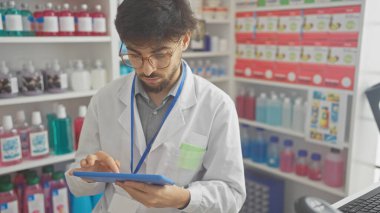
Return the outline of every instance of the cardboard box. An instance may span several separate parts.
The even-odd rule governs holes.
[[[328,55],[327,57],[329,66],[337,66],[350,67],[354,67],[356,66],[357,54],[357,42],[330,42]]]
[[[235,76],[238,77],[244,77],[251,78],[253,75],[252,69],[253,63],[247,60],[245,60],[237,59],[235,65]]]
[[[361,6],[347,6],[345,7],[339,7],[330,9],[332,16],[329,26],[329,30],[330,34],[329,38],[335,40],[355,40],[357,41],[359,37],[359,33],[361,29]]]
[[[326,68],[326,66],[322,65],[315,65],[301,64],[300,67],[297,77],[297,80],[299,84],[307,85],[312,86],[324,86],[324,72]]]
[[[305,21],[304,23],[303,30],[304,36],[303,34],[304,39],[315,40],[326,40],[329,32],[329,25],[331,18],[330,10],[329,9],[325,9],[321,8],[323,9],[306,9],[304,12],[304,16]]]
[[[306,42],[302,42],[302,46],[300,56],[300,61],[301,63],[312,64],[319,64],[323,65],[327,64],[327,58],[329,49],[328,44],[328,42],[324,41],[304,41]]]
[[[300,58],[301,50],[300,42],[284,41],[280,41],[277,43],[276,54],[276,60],[277,62],[286,63],[298,63]]]
[[[276,81],[288,83],[293,83],[293,84],[297,83],[297,78],[299,70],[299,65],[297,64],[281,63],[277,63],[274,72],[274,78],[272,78]]]
[[[235,25],[236,39],[239,40],[244,40],[253,39],[254,37],[254,28],[255,30],[256,22],[254,16],[254,12],[239,12],[241,13],[236,13],[236,21]]]
[[[257,12],[256,15],[257,22],[256,27],[256,38],[261,39],[259,38],[267,39],[271,39],[276,38],[277,34],[278,16],[278,12],[268,11],[264,11],[266,12]]]
[[[329,66],[326,70],[324,76],[324,86],[326,87],[339,89],[343,89],[352,91],[354,87],[355,77],[355,67],[333,67]]]
[[[277,29],[278,37],[281,39],[297,40],[300,39],[303,26],[303,21],[304,21],[301,10],[290,10],[288,11],[284,11],[278,12],[279,19]]]

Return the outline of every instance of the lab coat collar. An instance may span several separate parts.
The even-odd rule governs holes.
[[[194,77],[188,64],[183,60],[181,62],[185,64],[187,75],[183,89],[178,101],[170,114],[168,118],[162,127],[151,149],[151,152],[165,142],[178,131],[186,125],[185,120],[183,115],[183,111],[191,107],[197,103],[194,81]],[[125,109],[121,114],[119,118],[119,123],[128,134],[130,137],[130,113],[131,109],[130,102],[130,98],[133,76],[134,78],[134,73],[133,73],[125,77],[125,81],[123,85],[119,88],[119,100],[125,105]],[[135,110],[134,113],[135,119],[136,139],[135,143],[140,154],[140,156],[144,153],[146,146],[146,140],[143,131],[139,115],[138,110]],[[136,102],[135,100],[135,109],[137,109]]]

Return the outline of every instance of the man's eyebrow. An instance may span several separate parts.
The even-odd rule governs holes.
[[[163,46],[159,47],[151,51],[151,53],[156,53],[161,51],[164,50],[170,49],[171,48],[166,46]],[[140,52],[134,49],[132,48],[134,47],[127,47],[128,50],[131,51],[135,52],[139,54],[141,54]]]

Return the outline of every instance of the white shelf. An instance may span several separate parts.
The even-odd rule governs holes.
[[[1,37],[0,39],[0,43],[8,43],[12,44],[23,43],[21,44],[30,43],[98,43],[105,42],[103,43],[111,42],[111,37],[109,36],[76,36],[62,37],[58,36],[54,37],[39,37],[35,36],[37,37]]]
[[[259,128],[262,128],[271,131],[288,135],[300,138],[305,138],[304,134],[297,132],[293,131],[293,130],[280,127],[271,126],[269,125],[260,123],[255,121],[251,121],[246,119],[239,119],[239,121],[241,124],[245,124],[251,126]]]
[[[195,58],[212,57],[225,57],[230,56],[230,53],[228,52],[186,52],[182,54],[183,58]]]
[[[213,77],[215,78],[206,79],[213,83],[221,83],[228,82],[229,80],[229,78],[227,77]]]
[[[0,99],[0,106],[4,106],[8,105],[19,104],[31,103],[40,102],[51,101],[67,99],[81,98],[86,97],[90,97],[94,95],[97,91],[93,90],[89,91],[81,92],[74,92],[72,91],[63,93],[53,94],[44,94],[36,96],[20,96],[13,98],[4,99]]]
[[[65,155],[53,156],[53,155],[46,158],[35,160],[28,160],[16,165],[4,167],[0,167],[0,175],[8,174],[11,173],[23,170],[28,169],[45,166],[46,165],[54,164],[69,161],[74,160],[75,156],[75,153],[70,153]]]
[[[352,1],[336,2],[316,3],[303,4],[297,5],[293,5],[273,6],[269,6],[261,7],[245,5],[238,5],[236,8],[236,12],[240,12],[253,11],[257,12],[260,11],[270,11],[287,10],[306,9],[323,8],[327,8],[345,6],[360,5],[362,4],[361,0],[350,0]]]
[[[272,81],[263,80],[251,79],[239,77],[234,77],[236,81],[246,83],[256,84],[260,85],[277,87],[284,88],[294,89],[307,91],[312,89],[316,89],[321,90],[332,92],[337,92],[349,95],[353,95],[353,91],[343,90],[341,89],[325,88],[315,86],[311,86],[296,84],[285,83]]]
[[[227,19],[228,20],[218,19],[207,19],[205,20],[206,24],[230,24],[231,22],[231,21]]]
[[[244,159],[244,164],[249,167],[263,171],[281,178],[312,187],[325,192],[342,197],[346,197],[346,194],[343,189],[344,188],[336,188],[330,187],[326,185],[321,181],[315,181],[311,180],[306,177],[297,176],[296,174],[292,173],[285,173],[277,169],[269,167],[263,164],[256,163],[248,159]]]

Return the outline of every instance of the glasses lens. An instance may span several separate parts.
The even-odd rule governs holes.
[[[142,59],[141,57],[137,55],[130,54],[128,55],[122,55],[122,59],[124,64],[130,67],[135,68],[140,68],[142,65]]]
[[[171,59],[171,55],[169,54],[155,54],[150,57],[151,62],[155,67],[159,69],[161,68],[165,68],[169,66],[170,64]]]

